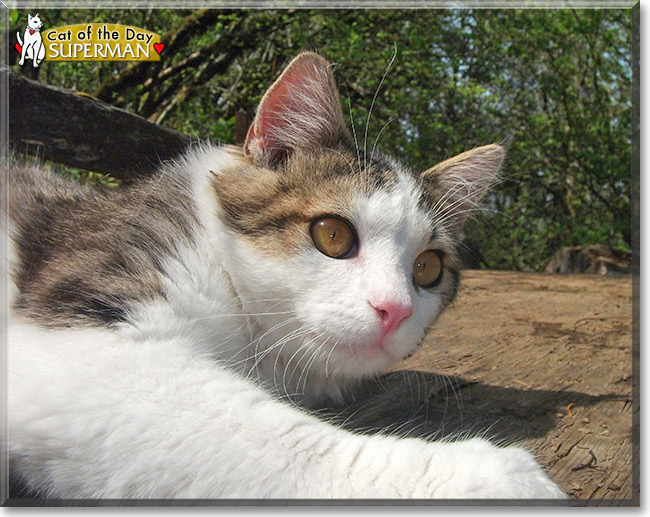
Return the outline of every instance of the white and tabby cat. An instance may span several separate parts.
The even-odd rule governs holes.
[[[377,375],[416,350],[434,320],[454,298],[459,280],[458,242],[462,223],[496,179],[504,153],[496,144],[474,149],[417,174],[387,155],[358,153],[346,128],[330,64],[314,53],[303,53],[294,59],[263,97],[243,148],[202,146],[135,187],[105,191],[66,182],[30,166],[11,169],[10,216],[13,277],[8,358],[8,433],[11,471],[32,489],[52,498],[559,498],[565,497],[528,452],[515,447],[497,448],[481,438],[444,444],[384,435],[358,435],[324,421],[299,408],[326,398],[341,399],[358,381]]]

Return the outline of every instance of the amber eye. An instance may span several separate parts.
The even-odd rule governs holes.
[[[442,259],[442,252],[435,250],[428,250],[418,255],[414,263],[413,274],[413,280],[418,286],[426,288],[432,287],[438,284],[442,277],[443,272]]]
[[[316,220],[311,224],[310,231],[313,241],[317,249],[324,254],[330,257],[339,259],[348,258],[352,254],[356,247],[356,236],[352,226],[346,221],[337,217],[330,216],[326,216]]]

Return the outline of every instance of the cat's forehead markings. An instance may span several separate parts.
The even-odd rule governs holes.
[[[438,236],[433,227],[427,204],[421,205],[422,188],[411,171],[389,157],[378,155],[364,164],[354,153],[347,150],[324,149],[314,152],[296,152],[279,171],[260,169],[251,164],[240,164],[224,171],[213,179],[214,188],[224,212],[224,218],[230,228],[244,237],[259,251],[276,256],[290,256],[311,245],[308,227],[311,220],[321,215],[332,214],[348,218],[357,228],[359,234],[368,237],[394,237],[405,246],[414,247],[427,246]]]
[[[388,189],[396,185],[398,179],[397,166],[393,163],[391,161],[380,155],[372,160],[368,167],[362,169],[362,173],[369,177],[371,179],[373,187],[378,190],[384,189]]]
[[[360,231],[369,235],[390,234],[399,234],[407,240],[415,241],[426,243],[431,233],[431,227],[427,213],[422,210],[418,204],[419,194],[417,186],[408,173],[402,170],[394,170],[395,181],[390,188],[381,189],[361,197],[358,202],[357,212],[355,216],[361,226]]]
[[[394,173],[384,164],[375,164],[365,169],[360,166],[355,155],[340,151],[326,150],[318,153],[296,153],[280,171],[261,169],[249,164],[239,164],[224,171],[212,180],[215,191],[229,223],[233,228],[243,233],[249,234],[278,229],[277,225],[268,225],[270,221],[292,214],[295,221],[317,216],[319,211],[345,211],[353,200],[361,194],[387,188],[396,181]]]

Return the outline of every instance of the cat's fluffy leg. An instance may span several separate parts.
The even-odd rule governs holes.
[[[191,355],[189,343],[180,340],[131,342],[115,332],[88,329],[48,331],[13,322],[9,328],[8,422],[10,458],[35,488],[47,489],[51,497],[94,498],[350,498],[354,497],[381,498],[458,498],[509,497],[546,498],[563,496],[528,453],[515,449],[498,449],[481,440],[442,444],[385,436],[363,436],[351,434],[276,400],[256,385],[200,356]]]
[[[354,497],[371,498],[502,499],[565,499],[566,495],[545,473],[530,453],[517,447],[499,448],[482,439],[445,443],[432,443],[413,438],[405,439],[386,436],[360,437],[352,436],[345,444],[351,450],[337,456],[344,464],[336,470],[351,480]]]
[[[320,450],[319,436],[309,427],[316,421],[289,407],[276,402],[263,390],[203,357],[191,355],[189,343],[180,340],[132,342],[113,332],[89,329],[47,331],[24,325],[9,324],[8,430],[10,454],[14,468],[24,474],[30,484],[54,497],[81,498],[142,498],[285,497],[309,495],[307,490],[296,491],[296,484],[309,475],[308,460]],[[314,483],[315,490],[328,491],[327,487]]]

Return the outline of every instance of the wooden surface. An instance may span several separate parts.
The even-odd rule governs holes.
[[[430,437],[484,435],[505,444],[517,442],[534,452],[551,477],[574,499],[573,504],[608,505],[638,505],[638,476],[633,474],[633,440],[634,420],[638,421],[638,397],[633,397],[632,326],[632,280],[630,276],[558,275],[481,271],[470,271],[465,274],[464,286],[454,307],[443,314],[420,350],[386,378],[369,383],[351,407],[334,411],[350,428],[367,429],[389,428],[399,432]]]
[[[5,68],[0,68],[0,80],[5,81],[5,75],[9,74],[9,138],[11,147],[20,152],[36,156],[74,167],[112,175],[128,182],[137,177],[148,174],[157,169],[161,161],[176,157],[193,141],[189,136],[157,125],[143,118],[105,103],[88,95],[36,82],[9,71]]]

